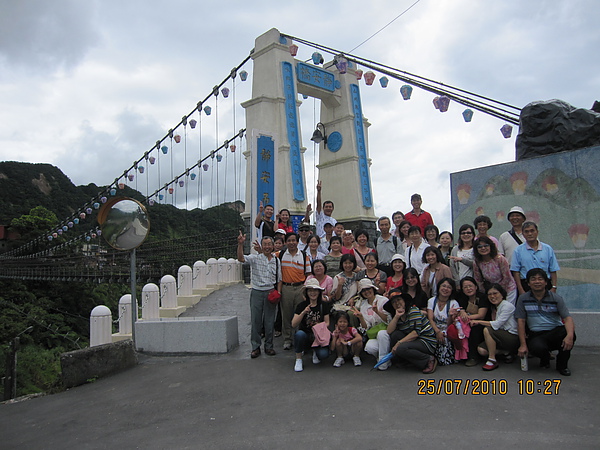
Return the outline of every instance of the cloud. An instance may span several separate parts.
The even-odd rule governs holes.
[[[6,64],[28,69],[31,72],[36,71],[47,74],[59,69],[70,70],[82,61],[89,49],[98,42],[97,32],[92,24],[93,12],[93,3],[74,0],[58,0],[52,1],[21,0],[17,1],[5,1],[0,4],[0,53],[4,58]]]

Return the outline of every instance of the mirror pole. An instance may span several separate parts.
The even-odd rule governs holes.
[[[130,261],[130,278],[131,282],[130,286],[131,290],[131,307],[132,335],[132,339],[134,351],[136,351],[135,330],[135,326],[137,319],[138,312],[136,294],[136,250],[135,248],[131,250]]]

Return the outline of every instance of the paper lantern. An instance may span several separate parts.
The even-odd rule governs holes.
[[[384,76],[379,79],[380,84],[382,88],[386,88],[388,86],[389,80],[388,78]]]
[[[164,195],[163,194],[159,194],[159,200],[163,200],[164,199]]]
[[[75,218],[73,221],[73,222],[75,225],[79,224],[79,220],[80,222],[79,218]]]
[[[203,108],[203,109],[206,115],[210,115],[211,113],[212,108],[208,105]]]
[[[161,150],[163,153],[163,154],[167,154],[168,152],[168,148],[167,146],[163,146],[162,145]]]
[[[230,91],[227,87],[225,87],[221,89],[221,92],[224,98],[228,98]]]
[[[173,194],[174,189],[171,187],[169,188],[168,189],[169,194]]]
[[[74,224],[74,222],[70,221],[67,223],[68,228],[73,228]]]
[[[439,111],[442,112],[446,112],[448,109],[450,102],[450,98],[446,96],[440,96],[439,99]]]
[[[196,127],[197,123],[198,122],[194,119],[191,119],[189,122],[190,127],[193,129]]]
[[[154,199],[149,199],[149,202],[148,202],[150,206],[153,206],[155,202]]]
[[[100,197],[102,198],[100,199],[103,204],[107,202],[107,197],[103,196],[104,197]]]
[[[117,191],[116,190],[115,188],[111,188],[110,193],[111,196],[115,196]]]
[[[364,74],[364,78],[367,85],[372,85],[374,81],[376,76],[375,75],[372,71],[369,71]]]
[[[345,74],[347,71],[348,66],[348,62],[346,58],[342,56],[339,56],[335,58],[335,64],[340,74]]]
[[[97,236],[97,234],[96,233],[92,233],[91,236],[94,240]]]
[[[243,70],[239,74],[242,81],[246,81],[248,76],[248,75],[247,71]]]
[[[89,235],[85,237],[85,240],[88,242],[92,241],[91,240],[91,235],[90,237]]]
[[[180,187],[183,187],[184,186],[184,182],[183,180],[179,180],[179,182],[178,182]]]
[[[356,77],[357,80],[361,80],[363,75],[363,71],[360,69],[358,69],[355,71]]]
[[[97,210],[98,208],[99,210],[100,204],[97,202],[96,202],[93,204],[93,208]]]
[[[439,101],[440,97],[438,96],[436,96],[432,101],[435,108],[439,110],[440,106]]]
[[[413,89],[412,86],[408,85],[404,85],[400,88],[400,92],[404,100],[409,100],[411,97]]]
[[[511,137],[512,133],[512,126],[508,124],[506,124],[502,126],[500,130],[503,136],[503,137],[507,139]]]
[[[57,232],[53,232],[55,233],[52,233],[53,238],[57,238],[58,237],[58,233]]]
[[[86,215],[86,213],[82,212],[79,214],[80,219],[83,219],[81,220],[85,219]]]
[[[204,171],[208,171],[209,165],[205,163],[204,165],[203,163],[203,167],[202,165]]]
[[[149,159],[150,164],[153,165],[155,163],[156,159],[154,156],[150,156]]]
[[[60,230],[57,230],[58,235],[62,235],[63,234],[63,230],[62,229],[58,229]]]
[[[221,162],[223,157],[221,154],[217,154],[217,156],[216,154],[217,162]]]
[[[133,174],[129,174],[128,177],[128,178],[130,182],[134,180],[134,176]]]
[[[141,174],[143,174],[145,169],[144,166],[140,166],[139,165],[138,170]]]
[[[312,57],[312,60],[315,65],[322,64],[324,61],[322,54],[321,54],[318,52],[314,52],[311,57]]]
[[[53,236],[50,235],[46,237],[49,239],[47,240],[52,241],[53,237]]]
[[[66,225],[65,224],[62,228],[62,229],[64,232],[68,231],[68,226]]]
[[[192,181],[195,180],[196,176],[196,173],[192,173],[191,172],[190,177]]]
[[[472,110],[467,108],[467,109],[464,110],[462,114],[465,122],[471,122],[473,116],[473,112]]]
[[[298,51],[298,46],[295,44],[293,44],[289,46],[289,49],[290,53],[292,56],[296,56]]]
[[[86,212],[88,215],[92,214],[93,211],[92,208],[88,207],[86,210]]]
[[[229,147],[230,151],[233,153],[235,152],[236,148],[237,148],[235,144],[231,144]]]
[[[181,141],[181,136],[179,135],[174,135],[174,139],[176,143],[180,143]]]

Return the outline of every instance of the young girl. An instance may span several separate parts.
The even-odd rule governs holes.
[[[378,268],[378,256],[376,252],[371,252],[366,255],[364,259],[365,269],[358,272],[356,278],[359,281],[364,278],[368,278],[377,288],[377,294],[383,294],[385,291],[387,279],[386,273]]]
[[[393,275],[387,278],[385,292],[384,296],[388,296],[391,289],[400,288],[403,284],[403,274],[406,267],[404,256],[399,254],[395,254],[392,258],[391,263]]]
[[[337,357],[333,365],[335,367],[339,367],[345,363],[345,357],[352,355],[354,366],[360,366],[362,362],[359,355],[362,351],[363,347],[362,337],[355,328],[349,326],[350,319],[348,313],[342,311],[337,313],[336,318],[335,329],[332,334],[332,339],[330,345],[331,352],[336,351]]]

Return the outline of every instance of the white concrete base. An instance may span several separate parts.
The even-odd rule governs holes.
[[[215,291],[215,289],[205,288],[201,289],[193,289],[192,291],[194,295],[200,295],[201,297],[205,297],[209,295]]]
[[[195,317],[176,319],[165,318],[156,320],[139,320],[135,325],[136,342],[137,350],[149,353],[181,354],[190,353],[194,354],[205,353],[227,353],[239,346],[237,316],[229,317]]]
[[[207,289],[211,289],[212,291],[213,292],[221,288],[222,286],[219,284],[215,284],[211,285],[207,285],[206,287]]]
[[[576,341],[575,346],[600,346],[600,312],[571,312],[575,325]]]
[[[159,313],[161,318],[176,318],[184,312],[188,308],[185,306],[177,306],[179,307],[172,308],[168,308],[160,307],[159,309]]]
[[[191,295],[189,296],[177,296],[177,304],[180,306],[184,306],[188,307],[192,306],[196,304],[200,301],[201,297],[200,295]]]
[[[125,334],[116,333],[112,334],[112,343],[117,342],[125,340],[130,340],[132,339],[132,335],[130,334]]]

